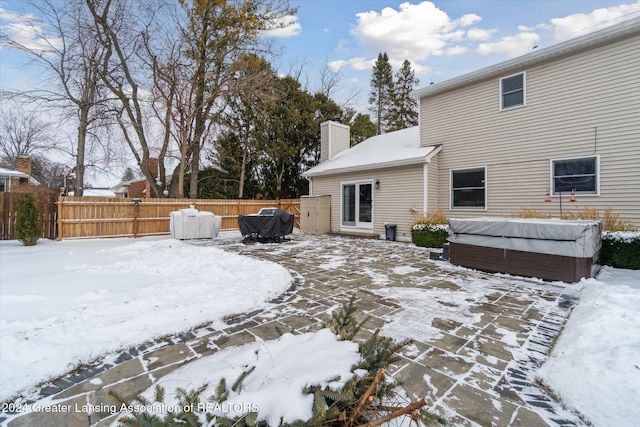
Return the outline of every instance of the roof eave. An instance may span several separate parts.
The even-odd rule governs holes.
[[[347,167],[333,169],[317,172],[312,172],[312,170],[302,173],[302,176],[310,178],[321,176],[333,175],[345,173],[365,171],[369,170],[386,168],[403,166],[421,164],[430,162],[434,155],[440,152],[443,146],[438,145],[430,152],[422,156],[412,158],[393,161]]]

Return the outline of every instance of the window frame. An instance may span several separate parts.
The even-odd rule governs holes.
[[[527,101],[526,92],[526,80],[527,82],[526,74],[526,70],[506,76],[499,78],[499,99],[500,111],[509,110],[526,106],[526,99]],[[503,80],[517,76],[521,74],[523,79],[522,86],[522,91],[523,99],[522,104],[508,106],[504,107],[504,102],[503,83],[502,85]],[[517,91],[512,91],[507,93],[513,93]]]
[[[372,230],[374,222],[374,208],[375,188],[373,179],[362,179],[364,180],[345,181],[340,183],[340,228],[359,229],[363,229]],[[344,215],[344,187],[350,185],[355,186],[355,194],[356,198],[355,203],[355,219],[354,224],[345,224]],[[371,185],[371,222],[361,221],[359,213],[360,209],[360,185]]]
[[[473,167],[458,169],[450,169],[449,173],[450,177],[449,192],[450,201],[449,205],[451,210],[474,211],[488,211],[488,186],[487,173],[488,169],[487,166],[480,166],[478,167]],[[483,171],[484,175],[484,206],[454,206],[455,201],[454,192],[456,190],[453,186],[454,177],[454,173],[475,172],[478,171]],[[472,188],[470,187],[462,187],[459,189],[468,188]],[[473,188],[479,188],[478,186]]]
[[[577,161],[583,159],[595,159],[595,174],[595,191],[576,191],[575,194],[585,196],[600,196],[600,155],[591,155],[589,156],[582,156],[550,159],[550,186],[549,184],[550,191],[550,195],[555,197],[560,195],[560,193],[556,191],[555,184],[555,170],[554,166],[556,162],[569,161]],[[564,194],[569,194],[572,190],[568,190],[561,192]]]

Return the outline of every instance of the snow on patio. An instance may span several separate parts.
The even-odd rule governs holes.
[[[121,239],[59,242],[42,241],[34,248],[26,248],[15,242],[0,242],[0,361],[1,397],[5,399],[47,378],[66,372],[77,364],[157,336],[181,332],[201,323],[267,305],[266,301],[285,290],[292,279],[285,269],[274,264],[232,254],[200,242],[192,244],[166,239],[143,239],[136,241]],[[493,286],[513,287],[532,286],[543,291],[548,286],[566,287],[567,293],[581,296],[549,359],[536,374],[571,408],[578,410],[595,426],[632,426],[640,416],[640,408],[633,403],[640,400],[640,271],[604,268],[598,278],[585,280],[573,285],[522,279],[506,275],[489,275],[439,262],[430,280],[447,282],[449,287],[433,289],[423,286],[414,266],[403,263],[403,252],[423,249],[401,243],[308,237],[281,245],[269,245],[269,254],[287,257],[294,254],[303,266],[306,259],[319,258],[322,271],[348,271],[354,253],[366,253],[360,273],[371,278],[375,293],[399,302],[403,309],[388,316],[383,332],[398,339],[410,336],[427,341],[436,337],[426,326],[436,316],[467,324],[473,323],[477,312],[470,309],[487,298],[486,290]],[[376,268],[372,248],[380,248],[396,264],[386,272]],[[516,337],[497,329],[508,348],[520,345]],[[261,245],[241,246],[242,253],[258,255],[265,249]],[[398,275],[419,286],[410,289],[394,282]],[[543,299],[534,303],[542,307],[554,302]],[[353,249],[360,244],[367,246],[366,252]],[[237,239],[226,236],[230,244]]]
[[[173,239],[144,238],[139,240],[119,239],[75,240],[58,242],[41,239],[35,247],[26,247],[17,241],[0,241],[0,401],[4,401],[44,381],[64,374],[80,364],[165,335],[179,333],[208,322],[219,322],[224,316],[245,312],[266,306],[268,301],[286,290],[291,285],[292,277],[286,269],[276,264],[230,253],[215,247],[197,246]]]

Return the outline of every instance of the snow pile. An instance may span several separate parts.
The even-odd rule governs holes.
[[[538,371],[538,375],[568,406],[577,410],[596,426],[634,426],[640,415],[640,382],[640,271],[614,269],[605,267],[597,279],[583,280],[579,304],[574,309],[549,359]]]
[[[157,384],[165,389],[164,405],[169,408],[178,408],[180,403],[176,395],[179,388],[189,391],[204,387],[200,397],[200,409],[230,418],[249,412],[258,412],[259,420],[265,420],[272,426],[280,425],[280,418],[287,424],[297,420],[306,420],[312,417],[313,394],[303,394],[303,389],[310,386],[329,387],[333,390],[340,390],[353,375],[351,370],[361,359],[356,342],[340,341],[328,328],[316,332],[299,335],[285,334],[277,340],[256,342],[226,349],[188,364],[161,378]],[[216,390],[221,378],[225,378],[228,391],[242,373],[254,367],[253,371],[247,375],[238,391],[231,391],[223,405],[207,399],[216,395]],[[141,395],[153,403],[155,385]],[[154,414],[163,415],[159,411]]]
[[[215,247],[197,246],[171,239],[147,239],[142,240],[120,239],[81,240],[57,242],[42,239],[35,247],[26,247],[16,241],[0,241],[1,266],[0,271],[0,400],[4,400],[45,380],[64,374],[77,365],[158,337],[185,331],[207,322],[218,321],[225,316],[265,307],[268,301],[283,292],[290,286],[292,279],[288,271],[279,265],[226,252]]]

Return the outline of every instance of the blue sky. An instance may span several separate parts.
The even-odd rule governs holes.
[[[283,55],[276,63],[280,72],[286,72],[292,64],[300,66],[304,62],[310,90],[317,86],[317,72],[326,62],[334,71],[339,69],[342,76],[342,93],[336,93],[336,97],[346,96],[352,87],[358,87],[360,94],[354,107],[366,112],[371,68],[379,52],[387,51],[395,72],[404,59],[410,60],[422,86],[441,81],[527,53],[535,46],[542,48],[590,32],[619,21],[640,16],[640,1],[582,0],[453,0],[431,1],[353,0],[292,0],[292,5],[300,7],[288,37],[280,37],[279,42],[283,47]]]
[[[372,66],[380,52],[387,52],[395,72],[404,59],[410,60],[422,87],[439,82],[530,52],[534,47],[543,48],[605,27],[612,24],[640,16],[640,0],[429,0],[290,0],[299,13],[287,19],[288,27],[272,35],[280,49],[280,57],[270,59],[280,74],[301,70],[301,78],[306,88],[312,91],[319,89],[319,71],[325,66],[340,74],[340,84],[330,94],[339,104],[367,113]],[[0,88],[24,89],[44,86],[39,70],[29,65],[27,58],[0,44]],[[19,0],[0,0],[0,27],[2,31],[27,42],[31,36],[23,31],[24,3]]]
[[[272,61],[280,73],[302,69],[302,77],[309,90],[319,89],[319,71],[326,63],[332,71],[340,71],[341,83],[332,96],[342,103],[354,93],[358,93],[350,106],[366,113],[372,65],[380,52],[387,52],[395,72],[404,59],[410,60],[422,86],[441,81],[529,52],[535,45],[541,48],[593,31],[622,20],[640,16],[640,0],[436,0],[432,1],[364,0],[291,0],[291,5],[298,8],[297,16],[289,18],[290,26],[276,35],[276,42],[281,48],[281,55]],[[39,84],[39,76],[30,72],[26,59],[4,47],[0,47],[0,87],[32,87]],[[23,13],[23,2],[18,0],[0,1],[0,23],[5,31],[13,29]]]

